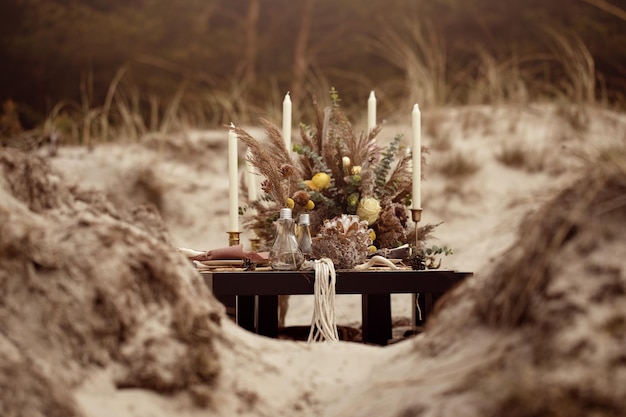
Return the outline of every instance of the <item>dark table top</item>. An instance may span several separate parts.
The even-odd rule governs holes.
[[[369,270],[337,270],[335,290],[337,294],[379,294],[402,293],[443,293],[473,273],[469,272],[461,272],[450,270],[431,270],[419,271],[411,270],[371,269]],[[216,295],[286,295],[313,294],[315,275],[315,271],[222,271],[202,272],[203,277]]]

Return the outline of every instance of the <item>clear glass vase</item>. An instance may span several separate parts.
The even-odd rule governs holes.
[[[302,252],[299,248],[295,233],[295,223],[292,217],[291,209],[283,207],[280,211],[280,216],[276,223],[276,238],[269,254],[270,267],[274,270],[299,270],[305,260]]]

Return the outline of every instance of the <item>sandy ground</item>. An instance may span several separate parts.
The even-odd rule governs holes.
[[[443,260],[443,268],[474,272],[477,281],[483,279],[490,268],[517,239],[520,222],[577,177],[586,165],[585,155],[601,151],[609,140],[624,141],[626,116],[591,108],[582,129],[573,123],[556,106],[534,105],[514,108],[471,108],[443,109],[424,114],[424,145],[430,148],[422,191],[425,223],[443,223],[436,229],[433,244],[451,247],[455,253]],[[496,339],[474,332],[470,349],[459,356],[453,352],[463,349],[462,333],[441,351],[446,360],[424,354],[410,369],[399,359],[416,354],[421,337],[383,348],[342,342],[314,344],[272,340],[249,334],[230,322],[223,323],[224,336],[216,342],[224,372],[214,392],[221,400],[204,409],[194,407],[187,392],[164,396],[145,389],[116,389],[113,382],[114,367],[92,374],[73,393],[85,416],[104,417],[239,415],[261,416],[420,415],[430,409],[401,401],[402,377],[421,387],[425,399],[440,400],[451,385],[423,379],[434,372],[440,376],[477,369],[490,351],[520,345],[520,335]],[[122,207],[148,202],[158,207],[175,246],[204,250],[227,246],[228,187],[226,175],[226,131],[193,131],[166,140],[155,136],[134,144],[102,144],[92,150],[64,147],[50,162],[64,180],[83,190],[103,190],[115,205]],[[355,325],[360,321],[360,297],[342,296],[336,301],[339,324]],[[310,324],[312,297],[292,297],[286,325]],[[455,176],[440,167],[457,154],[477,164],[477,172]],[[518,146],[529,155],[522,167],[505,166],[496,158],[507,146]],[[464,404],[472,399],[461,394],[448,401],[437,415],[463,415]],[[409,296],[393,296],[393,316],[410,317]],[[385,125],[382,141],[402,132],[409,136],[410,126],[402,123]],[[253,135],[263,135],[258,129],[249,128]],[[372,399],[359,404],[355,398]],[[362,384],[371,379],[375,384]]]

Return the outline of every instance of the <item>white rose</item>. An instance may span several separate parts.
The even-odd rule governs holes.
[[[379,216],[381,209],[380,203],[377,199],[370,197],[365,197],[360,200],[358,208],[356,213],[360,220],[366,220],[369,226],[375,223]]]

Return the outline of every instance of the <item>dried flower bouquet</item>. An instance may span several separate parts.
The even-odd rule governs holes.
[[[292,145],[294,154],[286,149],[280,129],[268,120],[261,119],[269,140],[262,142],[255,139],[243,129],[235,128],[236,135],[251,149],[247,159],[264,178],[260,186],[266,194],[241,209],[244,226],[253,229],[267,246],[272,244],[274,236],[274,223],[281,207],[291,207],[296,220],[300,213],[306,212],[310,214],[312,234],[324,233],[329,236],[338,234],[331,228],[342,227],[341,215],[358,215],[358,223],[364,223],[368,229],[368,238],[369,250],[374,251],[378,248],[392,248],[406,243],[415,244],[415,230],[407,207],[410,203],[412,175],[410,150],[401,144],[401,135],[396,136],[388,147],[380,147],[375,140],[381,129],[379,125],[367,134],[355,134],[351,124],[339,106],[335,89],[331,90],[332,106],[321,110],[315,97],[312,101],[316,111],[314,126],[300,125],[301,141]],[[420,240],[424,240],[436,226],[426,225],[418,230]],[[358,246],[363,247],[362,239],[358,239]]]

